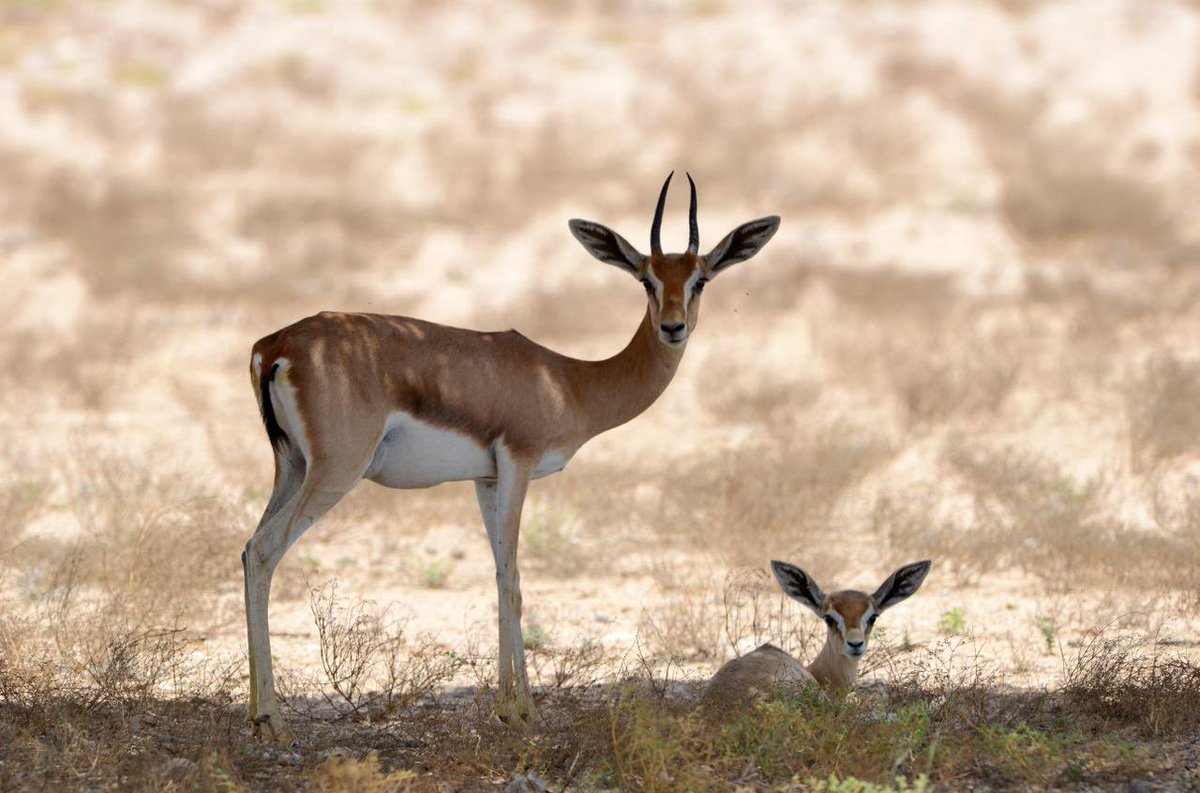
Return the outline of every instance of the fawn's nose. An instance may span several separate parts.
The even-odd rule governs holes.
[[[854,653],[859,654],[863,652],[865,644],[865,641],[856,641],[846,640],[847,647]]]

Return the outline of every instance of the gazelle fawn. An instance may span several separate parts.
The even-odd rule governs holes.
[[[927,560],[903,566],[890,575],[873,594],[852,590],[837,591],[827,595],[808,574],[798,567],[781,561],[772,561],[773,574],[784,592],[811,610],[827,624],[826,642],[812,663],[803,665],[789,654],[768,643],[723,665],[708,683],[702,695],[702,704],[709,709],[718,708],[768,694],[779,684],[816,684],[827,692],[852,688],[857,676],[858,664],[866,652],[868,641],[878,617],[882,612],[908,598],[918,590],[930,568],[931,562]]]

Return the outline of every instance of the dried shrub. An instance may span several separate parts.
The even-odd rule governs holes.
[[[610,654],[600,642],[589,639],[583,639],[565,648],[544,647],[530,651],[527,656],[532,677],[541,685],[558,690],[570,688],[589,688],[599,683],[609,672]]]
[[[726,578],[723,590],[723,635],[729,650],[736,656],[769,642],[786,649],[800,658],[812,657],[813,652],[824,640],[824,628],[819,621],[811,618],[811,613],[783,593],[775,580],[760,568],[732,570]]]
[[[165,615],[211,615],[212,604],[202,596],[226,583],[241,580],[239,556],[251,518],[242,506],[153,451],[140,456],[117,451],[98,436],[88,437],[78,436],[66,471],[69,504],[80,527],[80,535],[62,546],[59,554],[38,561],[63,598],[100,591],[117,603],[129,620],[160,619]],[[240,610],[240,601],[230,607]]]
[[[1156,646],[1148,650],[1127,637],[1113,637],[1102,632],[1090,639],[1067,665],[1062,695],[1072,709],[1102,723],[1122,727],[1134,725],[1148,736],[1160,737],[1192,734],[1200,724],[1200,667],[1194,661],[1178,656],[1164,656]]]
[[[318,688],[322,700],[338,718],[373,710],[388,713],[404,708],[436,691],[463,666],[462,658],[422,636],[411,648],[406,640],[403,623],[388,618],[386,611],[378,612],[370,601],[348,601],[338,597],[336,580],[310,590],[310,606],[316,625],[325,685]],[[287,698],[295,709],[298,699],[294,693]]]
[[[1130,458],[1135,472],[1151,468],[1158,462],[1182,455],[1200,453],[1200,413],[1194,407],[1200,403],[1200,366],[1169,352],[1152,356],[1125,389],[1126,414],[1129,425]]]
[[[660,573],[660,587],[666,590],[665,598],[655,608],[644,610],[640,622],[639,633],[653,657],[683,660],[713,659],[720,657],[721,633],[721,605],[718,596],[708,588],[696,586],[696,579],[672,578],[672,574]]]

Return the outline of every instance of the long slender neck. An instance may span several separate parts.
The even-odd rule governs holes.
[[[623,350],[611,358],[599,361],[580,361],[572,372],[573,390],[578,396],[587,414],[588,437],[592,437],[627,422],[647,409],[663,392],[674,377],[686,344],[673,348],[659,340],[648,310],[633,337]]]
[[[815,660],[806,667],[821,686],[826,689],[847,689],[853,686],[857,676],[858,659],[848,657],[840,649],[839,642],[829,637]]]

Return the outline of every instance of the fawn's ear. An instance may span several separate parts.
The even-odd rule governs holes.
[[[572,233],[588,252],[601,261],[615,266],[628,272],[636,277],[641,277],[646,257],[641,254],[626,240],[617,233],[598,223],[580,219],[571,219],[568,224]]]
[[[714,276],[728,267],[752,257],[760,251],[777,231],[781,220],[778,216],[769,216],[744,223],[737,227],[723,239],[704,257],[709,273]]]
[[[820,616],[820,607],[825,598],[825,594],[811,577],[798,567],[781,561],[772,561],[771,566],[775,577],[784,592]]]
[[[930,559],[903,566],[890,575],[872,596],[877,607],[881,612],[906,599],[916,592],[929,572],[931,565]]]

